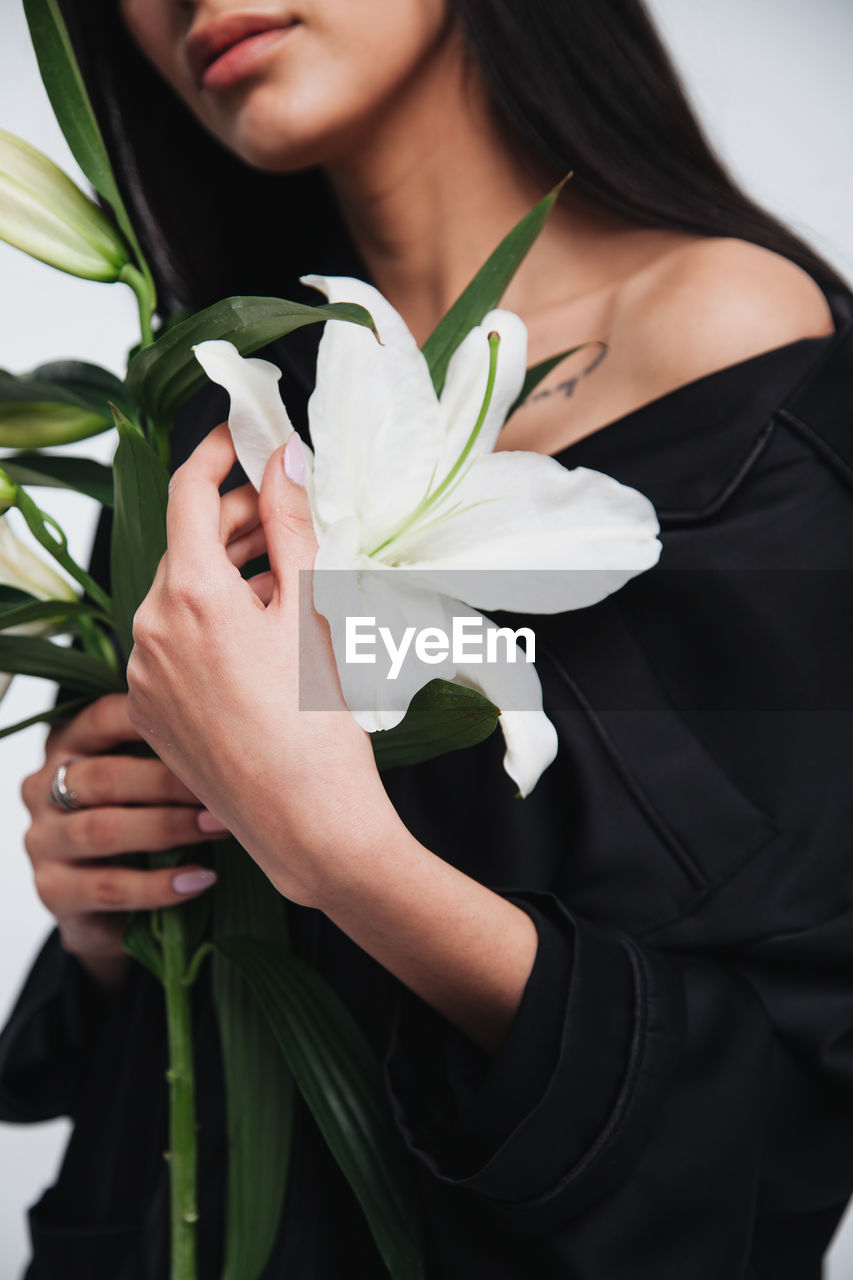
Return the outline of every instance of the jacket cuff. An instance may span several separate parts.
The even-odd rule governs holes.
[[[629,938],[573,916],[553,894],[528,891],[498,890],[532,917],[539,936],[537,955],[513,1023],[497,1053],[491,1058],[405,987],[400,991],[384,1070],[395,1119],[409,1149],[441,1181],[478,1193],[537,1230],[598,1198],[625,1175],[663,1096],[679,1034],[682,995],[665,966],[653,973],[647,959]]]

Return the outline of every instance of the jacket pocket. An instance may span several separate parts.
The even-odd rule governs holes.
[[[679,872],[678,909],[688,910],[699,896],[726,879],[778,834],[778,827],[760,805],[748,796],[691,727],[658,679],[617,608],[611,604],[574,615],[571,634],[547,645],[546,663],[549,673],[548,700],[558,715],[583,713],[610,763],[616,782],[631,800],[637,816],[657,840]]]

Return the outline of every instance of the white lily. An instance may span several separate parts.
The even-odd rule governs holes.
[[[8,586],[24,591],[41,600],[57,599],[70,601],[77,599],[77,593],[73,587],[34,552],[10,527],[5,516],[0,515],[0,586]],[[4,629],[0,634],[34,636],[44,635],[53,629],[53,623],[49,620],[42,622],[38,621]],[[13,677],[7,673],[0,673],[0,700],[5,695]]]
[[[485,609],[553,614],[593,604],[657,562],[660,552],[655,508],[643,495],[605,475],[583,468],[568,469],[540,453],[493,451],[501,427],[520,390],[526,369],[526,328],[515,314],[494,310],[462,342],[451,359],[441,397],[436,396],[425,359],[401,317],[375,288],[355,279],[309,276],[304,279],[334,301],[358,302],[372,313],[381,342],[367,328],[344,322],[327,323],[319,348],[316,386],[308,406],[313,453],[309,458],[307,489],[319,548],[315,564],[315,607],[332,622],[332,637],[344,696],[361,726],[370,732],[391,728],[402,719],[412,695],[436,675],[480,690],[499,707],[506,745],[505,768],[525,796],[557,753],[556,732],[542,709],[541,686],[532,664],[419,664],[392,689],[377,666],[371,707],[364,707],[365,667],[345,663],[337,591],[327,570],[355,570],[347,613],[389,616],[408,624],[446,628],[449,616]],[[243,358],[229,342],[214,340],[193,348],[203,368],[231,397],[229,422],[238,457],[250,481],[259,489],[267,460],[293,431],[277,387],[281,372],[268,361]]]
[[[0,237],[33,257],[70,274],[93,280],[115,282],[130,259],[126,244],[98,206],[49,158],[16,136],[0,129]]]

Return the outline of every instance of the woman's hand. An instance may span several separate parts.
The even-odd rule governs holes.
[[[369,841],[403,829],[376,772],[370,740],[347,710],[342,698],[327,622],[313,611],[309,574],[317,549],[305,489],[286,477],[283,448],[269,459],[260,498],[249,485],[220,498],[219,488],[236,458],[226,424],[214,430],[173,477],[167,514],[168,546],[149,594],[136,614],[128,673],[130,719],[160,757],[238,838],[281,892],[298,903],[321,907],[348,877],[347,858],[360,833]],[[272,571],[249,585],[238,568],[266,546]],[[300,688],[325,690],[326,711],[300,710]],[[298,466],[304,457],[296,434],[288,442],[287,457]]]
[[[500,1044],[516,1011],[536,953],[537,930],[528,913],[445,862],[419,843],[400,821],[381,784],[368,737],[347,710],[341,694],[327,623],[312,609],[310,575],[317,548],[306,495],[298,481],[301,446],[295,434],[267,465],[258,503],[248,487],[221,498],[218,489],[235,460],[226,425],[214,430],[173,477],[167,514],[168,545],[151,590],[136,615],[128,674],[130,719],[170,769],[225,823],[284,896],[321,910],[369,954],[485,1048]],[[263,536],[272,571],[249,586],[236,567],[258,553]],[[300,687],[312,700],[322,688],[325,711],[300,710]]]
[[[44,765],[23,781],[22,795],[33,820],[25,838],[39,897],[57,921],[64,948],[78,958],[96,980],[107,986],[118,986],[130,961],[121,944],[127,911],[171,906],[199,893],[215,881],[214,873],[198,865],[148,870],[116,865],[110,857],[137,851],[160,851],[209,839],[209,832],[222,829],[200,807],[197,798],[158,760],[109,753],[122,743],[140,740],[128,717],[125,694],[111,694],[96,701],[47,737]],[[51,784],[57,767],[69,761],[65,782],[80,809],[65,811],[50,800]]]

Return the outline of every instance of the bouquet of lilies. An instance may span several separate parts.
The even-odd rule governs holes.
[[[66,360],[18,376],[0,370],[0,447],[13,450],[0,458],[0,514],[16,508],[28,532],[24,538],[0,515],[0,692],[16,672],[56,681],[74,697],[3,732],[70,715],[94,697],[123,689],[134,612],[147,594],[164,548],[171,422],[208,375],[231,395],[229,425],[243,470],[258,489],[268,457],[292,430],[279,390],[279,369],[249,354],[303,325],[326,322],[311,401],[307,488],[318,544],[312,603],[329,619],[343,696],[372,741],[379,768],[413,763],[479,742],[500,724],[506,743],[505,768],[525,796],[557,753],[556,732],[545,714],[536,669],[528,662],[476,665],[446,657],[439,666],[412,665],[392,687],[378,669],[369,678],[346,662],[335,571],[346,570],[351,587],[346,613],[391,616],[412,627],[440,626],[461,607],[494,629],[480,611],[557,612],[590,605],[655,563],[660,550],[655,512],[645,497],[605,476],[531,453],[494,452],[505,418],[569,351],[527,371],[525,327],[515,315],[495,308],[558,196],[553,190],[500,244],[421,349],[391,306],[372,286],[350,278],[305,277],[327,300],[313,307],[270,297],[233,297],[158,329],[155,286],[121,197],[55,0],[24,0],[47,93],[69,145],[100,204],[27,143],[0,130],[0,237],[66,273],[130,286],[139,302],[140,340],[122,380],[93,365]],[[417,1208],[405,1154],[389,1114],[381,1074],[357,1025],[322,979],[288,947],[285,902],[234,843],[215,852],[219,886],[213,908],[206,898],[129,919],[124,946],[165,988],[169,1042],[172,1280],[195,1280],[197,1227],[195,1107],[190,1012],[192,983],[209,960],[225,1070],[229,1155],[224,1280],[253,1280],[264,1268],[275,1238],[286,1188],[295,1088],[300,1091],[360,1203],[390,1275],[411,1280],[424,1274]],[[71,557],[62,529],[31,497],[30,487],[59,484],[113,507],[110,595]],[[43,450],[115,429],[117,446],[112,467]],[[177,851],[156,857],[170,866],[182,861]]]

